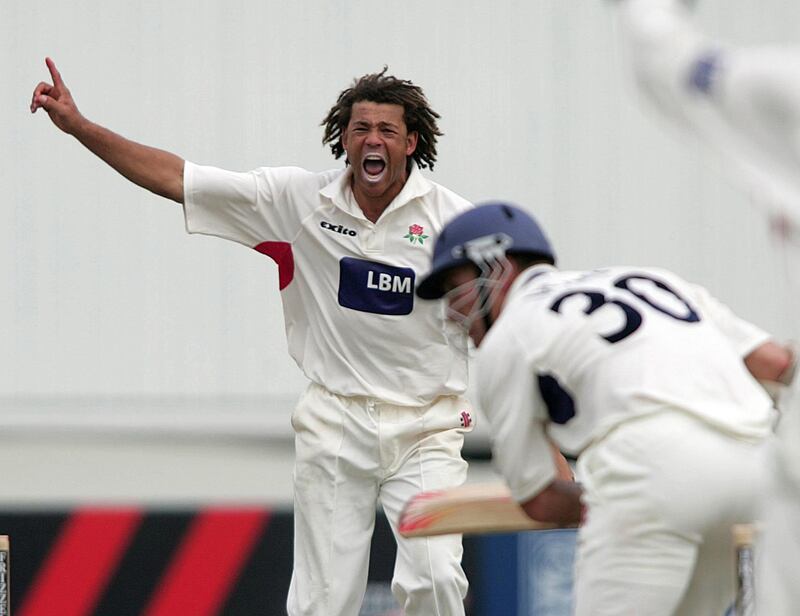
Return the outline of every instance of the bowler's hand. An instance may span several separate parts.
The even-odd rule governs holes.
[[[40,108],[44,108],[52,121],[58,128],[67,133],[74,134],[79,123],[84,119],[77,108],[70,92],[64,83],[59,72],[52,59],[48,57],[45,61],[52,79],[52,84],[45,82],[40,82],[36,87],[33,93],[30,109],[33,114]]]

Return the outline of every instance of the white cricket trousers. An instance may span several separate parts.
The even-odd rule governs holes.
[[[576,572],[576,615],[581,616],[665,616],[675,614],[690,616],[722,616],[735,598],[735,559],[731,530],[732,524],[752,522],[758,513],[766,460],[764,443],[745,442],[718,431],[698,419],[674,410],[624,423],[579,456],[577,477],[583,482],[589,518],[579,532]]]
[[[463,602],[467,589],[466,577],[461,567],[462,547],[460,535],[407,539],[398,535],[397,528],[400,513],[407,500],[421,491],[456,486],[466,481],[467,465],[460,454],[465,432],[471,429],[474,413],[466,398],[448,395],[424,407],[400,407],[364,397],[341,397],[313,383],[301,398],[291,418],[295,432],[294,511],[294,567],[287,604],[288,616],[358,616],[366,587],[370,545],[379,498],[398,544],[392,587],[393,594],[407,616],[463,616]]]
[[[777,437],[770,448],[770,475],[767,482],[767,497],[763,503],[762,524],[757,542],[756,563],[756,588],[757,614],[768,616],[794,616],[800,609],[800,378],[795,378],[791,389],[782,394],[780,405],[783,414],[777,427]]]

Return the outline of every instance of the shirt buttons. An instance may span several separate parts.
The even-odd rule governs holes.
[[[364,249],[370,251],[380,251],[382,248],[380,239],[380,235],[374,228],[370,228],[364,232]]]

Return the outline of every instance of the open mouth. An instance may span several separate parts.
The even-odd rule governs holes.
[[[375,154],[369,154],[363,159],[362,167],[367,176],[367,179],[371,181],[376,181],[380,179],[386,168],[387,164],[382,156]]]

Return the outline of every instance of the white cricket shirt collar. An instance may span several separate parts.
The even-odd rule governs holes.
[[[351,186],[352,167],[347,167],[344,172],[319,191],[322,196],[328,199],[337,207],[354,217],[367,220],[355,199]],[[417,163],[412,159],[410,173],[401,191],[393,200],[382,214],[381,219],[388,212],[398,209],[413,200],[423,196],[432,190],[432,184],[423,175],[419,169]]]

